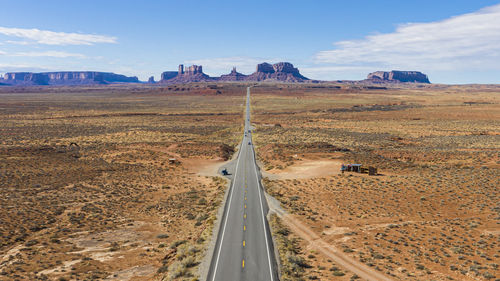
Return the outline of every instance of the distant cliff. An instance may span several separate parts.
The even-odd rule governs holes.
[[[247,77],[248,76],[238,72],[237,72],[235,67],[233,67],[232,71],[228,74],[222,75],[218,78],[216,79],[219,81],[245,81]]]
[[[22,72],[19,72],[15,73],[6,73],[3,78],[0,82],[4,83],[8,85],[12,85],[23,84],[27,85],[31,84],[36,85],[48,85],[49,78],[47,75],[39,73]]]
[[[177,76],[178,74],[178,72],[176,71],[166,71],[162,73],[161,76],[160,82],[161,82],[172,79],[173,78]]]
[[[148,80],[147,84],[182,84],[194,82],[222,82],[239,81],[246,82],[273,81],[291,83],[298,83],[302,82],[317,83],[322,81],[310,80],[302,75],[297,68],[288,62],[281,62],[274,64],[270,64],[265,62],[257,65],[254,73],[247,75],[237,72],[235,67],[229,74],[222,75],[219,77],[211,77],[204,73],[201,65],[194,65],[185,67],[181,63],[177,71],[166,71],[161,74],[160,81],[156,82],[152,76]],[[25,72],[16,72],[6,73],[3,78],[0,75],[0,85],[17,85],[21,86],[38,85],[84,85],[118,83],[140,83],[137,77],[130,77],[118,74],[105,72],[81,71],[66,71],[62,72],[45,72],[41,73]],[[417,71],[379,71],[368,74],[367,79],[362,81],[353,81],[351,82],[370,83],[431,83],[426,75]]]
[[[96,84],[121,83],[138,83],[139,81],[137,77],[130,77],[113,73],[101,72],[83,71],[77,72],[71,71],[73,72],[48,72],[40,73],[22,72],[6,73],[0,82],[9,85],[73,85]]]
[[[305,77],[300,74],[298,69],[294,67],[291,63],[285,62],[280,62],[272,65],[268,63],[262,63],[257,65],[255,72],[247,77],[245,81],[256,81],[273,80],[285,82],[303,82],[310,79]]]
[[[423,83],[430,83],[428,76],[418,71],[398,71],[394,70],[389,72],[379,71],[368,74],[367,79],[373,82],[402,82]]]
[[[181,64],[178,71],[167,71],[162,73],[159,83],[176,84],[180,84],[194,82],[205,82],[217,80],[203,73],[202,66],[194,65],[184,68],[184,65]]]

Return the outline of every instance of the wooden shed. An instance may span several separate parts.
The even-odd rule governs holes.
[[[348,164],[346,169],[347,171],[358,172],[358,173],[361,172],[361,168],[362,164]]]

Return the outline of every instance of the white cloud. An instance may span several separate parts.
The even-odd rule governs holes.
[[[45,30],[16,28],[0,27],[0,34],[22,38],[32,40],[39,44],[56,45],[92,45],[96,43],[116,43],[118,38],[107,36],[101,35],[87,34],[73,33],[57,32]]]
[[[9,44],[20,45],[29,45],[34,44],[34,42],[24,41],[9,40],[5,41],[5,42]]]
[[[214,74],[226,74],[231,71],[232,67],[236,67],[238,72],[249,74],[254,72],[257,64],[265,62],[271,63],[274,62],[282,60],[276,59],[255,58],[249,57],[223,57],[221,58],[215,58],[192,60],[186,61],[187,64],[193,64],[202,65],[205,73],[207,69],[207,73]]]
[[[315,55],[315,61],[319,63],[350,66],[369,65],[379,67],[406,69],[414,69],[427,71],[472,70],[486,70],[491,69],[500,70],[500,5],[495,5],[473,13],[465,14],[435,22],[425,23],[412,23],[401,25],[392,33],[370,35],[361,40],[354,40],[342,41],[334,43],[335,49],[320,52]]]
[[[32,72],[41,71],[46,71],[49,69],[48,68],[37,66],[39,65],[33,65],[21,63],[19,64],[0,64],[0,73],[11,72],[21,72],[28,71]]]
[[[338,80],[359,80],[365,78],[367,73],[377,70],[377,67],[367,66],[363,66],[335,65],[333,66],[317,66],[309,67],[311,66],[302,67],[298,70],[302,73],[301,74],[307,77],[312,79],[325,80],[329,80],[333,79]]]
[[[3,54],[8,56],[23,57],[47,57],[66,58],[71,58],[69,57],[78,58],[86,58],[86,56],[82,54],[74,53],[70,53],[58,51],[46,51],[42,52],[21,52],[10,54],[5,53]]]
[[[328,66],[308,67],[304,67],[300,69],[301,71],[311,73],[318,73],[333,72],[354,71],[364,71],[373,69],[373,67],[367,66],[353,66],[343,65],[340,65],[336,66]]]

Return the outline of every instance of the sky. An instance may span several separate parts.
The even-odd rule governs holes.
[[[0,73],[19,71],[108,71],[137,77],[146,81],[150,75],[158,79],[162,71],[175,70],[179,64],[202,64],[205,73],[214,76],[229,73],[234,65],[240,73],[251,74],[257,63],[287,61],[293,63],[307,78],[323,80],[363,80],[369,72],[381,70],[417,70],[427,74],[432,83],[462,84],[471,83],[500,83],[500,1],[476,0],[426,0],[412,1],[390,0],[352,0],[348,1],[326,0],[254,0],[250,1],[236,0],[144,1],[110,0],[63,1],[55,0],[0,0]]]

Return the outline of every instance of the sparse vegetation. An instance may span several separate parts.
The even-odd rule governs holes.
[[[424,89],[390,89],[371,92],[358,89],[327,89],[320,86],[315,90],[289,86],[278,89],[262,86],[252,90],[254,122],[256,127],[254,143],[263,166],[273,177],[264,180],[267,191],[282,203],[285,208],[340,251],[395,279],[406,280],[482,280],[498,278],[498,271],[487,264],[498,258],[498,229],[500,196],[497,186],[500,164],[498,140],[500,129],[495,120],[500,119],[499,87],[449,86],[430,86]],[[343,163],[357,163],[377,167],[381,175],[372,177],[355,173],[336,174],[329,171],[318,177],[306,177],[306,169],[294,179],[290,172],[292,167],[301,167],[299,163],[312,163],[325,160]],[[322,280],[347,280],[353,275],[339,268],[346,275],[333,277],[320,270],[313,275]],[[315,269],[327,263],[327,258],[320,254],[308,260],[309,253],[300,253]],[[479,101],[466,106],[461,101],[472,99]],[[308,242],[302,242],[303,247],[308,247]]]
[[[200,175],[196,166],[229,158],[241,137],[244,86],[236,84],[218,86],[218,96],[204,84],[165,87],[123,86],[1,88],[0,135],[0,253],[2,261],[1,280],[88,280],[105,279],[137,267],[156,279],[199,280],[197,267],[203,255],[226,184],[225,179]],[[376,166],[381,176],[352,174],[265,180],[266,189],[289,211],[343,253],[397,280],[498,280],[498,222],[500,217],[498,184],[499,154],[499,89],[495,86],[427,86],[423,88],[400,87],[367,91],[346,85],[339,88],[307,85],[265,84],[252,88],[254,143],[260,160],[267,171],[277,175],[304,161],[327,160]],[[283,280],[358,280],[359,276],[335,264],[322,254],[310,251],[307,244],[277,219],[271,222],[280,256]]]
[[[222,94],[217,97],[203,85],[185,86],[182,93],[166,88],[136,87],[111,85],[107,86],[0,88],[0,192],[0,257],[2,261],[0,280],[100,280],[139,270],[151,278],[171,275],[198,277],[197,267],[203,255],[215,218],[215,213],[222,199],[226,181],[219,177],[200,176],[195,168],[205,162],[216,163],[231,154],[241,135],[241,116],[244,88],[239,86],[222,89]],[[180,260],[176,258],[185,245],[186,250]],[[175,158],[177,163],[170,163],[169,158]]]

